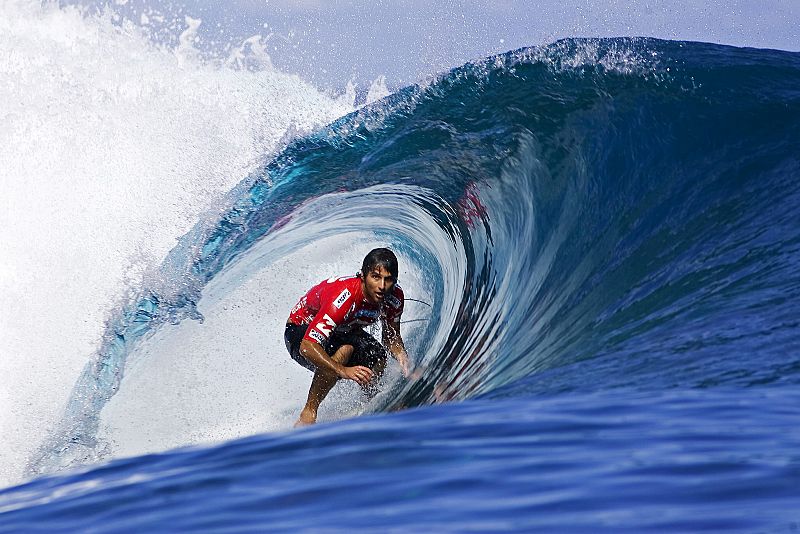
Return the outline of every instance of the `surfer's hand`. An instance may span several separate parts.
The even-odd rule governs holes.
[[[411,373],[408,360],[404,359],[398,363],[400,363],[401,370],[403,377],[408,378],[410,378],[409,377]]]
[[[407,360],[405,365],[401,364],[401,369],[405,378],[410,381],[416,381],[420,379],[423,373],[427,368],[423,366],[419,366],[412,370],[409,365]]]
[[[374,373],[369,368],[362,366],[353,366],[351,367],[343,367],[341,375],[341,378],[353,380],[362,386],[367,386],[372,378]]]
[[[423,370],[418,368],[411,372],[406,377],[407,379],[412,381],[416,381],[420,379],[423,373]]]

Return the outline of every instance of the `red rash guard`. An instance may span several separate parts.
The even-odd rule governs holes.
[[[352,329],[375,323],[382,316],[389,322],[398,321],[402,313],[404,304],[403,290],[396,284],[392,287],[392,291],[386,295],[382,304],[371,304],[365,298],[362,291],[362,279],[356,275],[347,277],[332,278],[322,282],[311,288],[292,309],[288,322],[297,325],[309,325],[304,339],[321,344],[327,340],[333,331],[345,333]]]

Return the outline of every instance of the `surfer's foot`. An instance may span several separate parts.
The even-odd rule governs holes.
[[[295,428],[304,426],[308,426],[316,423],[316,419],[317,415],[316,412],[311,410],[307,408],[304,408],[301,413],[299,418],[294,425]]]

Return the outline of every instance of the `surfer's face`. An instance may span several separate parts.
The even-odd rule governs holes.
[[[363,278],[364,284],[364,293],[367,300],[374,304],[382,303],[386,295],[392,290],[395,280],[393,276],[382,266],[377,266],[372,268],[369,272],[365,273]]]

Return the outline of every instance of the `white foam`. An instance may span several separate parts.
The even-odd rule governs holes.
[[[201,21],[191,21],[177,50],[152,45],[131,23],[114,24],[110,14],[84,16],[77,8],[10,0],[0,3],[0,287],[0,487],[21,481],[24,461],[57,420],[78,374],[97,348],[107,314],[147,268],[158,264],[175,243],[204,213],[215,210],[220,197],[274,151],[287,131],[303,133],[350,111],[349,103],[330,99],[296,77],[272,71],[255,71],[202,64],[192,49],[191,33]]]
[[[385,76],[381,75],[372,82],[369,88],[366,98],[366,104],[370,104],[383,98],[390,94],[386,84],[386,80]]]

